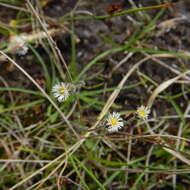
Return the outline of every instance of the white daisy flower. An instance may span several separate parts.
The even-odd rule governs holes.
[[[68,83],[61,82],[53,86],[52,91],[55,98],[57,98],[58,101],[61,102],[65,101],[69,96],[70,95],[69,90],[69,83]]]
[[[149,115],[151,110],[150,111],[150,107],[148,107],[141,105],[143,106],[138,107],[137,111],[136,112],[136,113],[140,119],[146,120],[147,119]]]
[[[11,39],[11,44],[9,48],[11,48],[11,50],[17,54],[21,55],[25,55],[27,53],[28,49],[27,45],[26,44],[26,37],[25,35],[22,35],[18,36],[12,36]]]
[[[111,115],[110,113],[107,120],[108,130],[110,132],[116,132],[124,126],[123,119],[121,118],[119,113],[113,112]]]

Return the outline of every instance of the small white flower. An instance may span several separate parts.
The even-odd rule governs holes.
[[[63,82],[59,83],[53,86],[52,90],[54,97],[58,99],[59,102],[62,102],[66,100],[69,96],[69,83],[66,83]]]
[[[138,107],[137,111],[136,112],[136,113],[140,119],[146,120],[147,119],[149,115],[151,110],[150,111],[150,107],[148,107],[141,105],[143,106]]]
[[[19,36],[12,36],[11,39],[11,44],[9,48],[14,52],[17,54],[21,55],[25,55],[27,53],[28,49],[27,45],[26,44],[26,37],[25,35],[21,35]]]
[[[107,120],[108,130],[110,132],[116,132],[121,128],[124,126],[123,121],[123,119],[121,118],[119,113],[113,112],[111,115],[110,113]]]

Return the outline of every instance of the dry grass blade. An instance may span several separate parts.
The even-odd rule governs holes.
[[[33,173],[32,174],[21,181],[13,186],[13,187],[10,188],[10,190],[14,190],[15,189],[27,181],[33,177],[37,175],[46,169],[50,166],[58,161],[63,158],[65,157],[63,156],[68,156],[68,157],[73,153],[80,147],[84,140],[83,138],[82,140],[81,140],[76,143],[64,153],[60,155],[60,156],[53,160],[49,163],[43,167]]]
[[[38,21],[41,25],[43,29],[45,34],[47,35],[47,39],[54,54],[59,64],[58,65],[60,74],[63,80],[64,80],[66,76],[65,77],[65,73],[62,71],[62,67],[60,61],[61,60],[64,65],[65,68],[71,81],[72,81],[72,77],[67,65],[63,56],[56,43],[50,35],[48,34],[47,29],[44,22],[29,0],[27,0],[27,4],[29,9],[30,9],[32,14],[36,17]]]
[[[123,78],[119,84],[118,87],[119,88],[115,90],[111,95],[106,103],[99,116],[98,119],[100,121],[108,111],[111,106],[114,102],[118,95],[120,91],[120,90],[127,80],[136,69],[143,63],[149,59],[151,58],[149,57],[147,57],[143,59],[136,63],[127,73]]]
[[[175,157],[187,164],[190,165],[190,160],[188,159],[178,152],[170,149],[168,148],[164,148],[166,147],[162,148],[167,151],[167,152],[171,154]]]
[[[190,73],[190,70],[186,71],[186,72],[179,75],[178,76],[168,80],[159,85],[154,91],[148,100],[147,106],[151,107],[153,104],[153,103],[160,92],[161,93],[163,91],[175,82],[182,77],[183,77],[189,73]]]
[[[179,152],[177,151],[179,150],[173,150],[170,145],[166,143],[160,138],[159,139],[161,144],[164,144],[165,147],[162,147],[164,150],[171,154],[175,157],[187,164],[190,165],[190,160],[188,159]],[[151,134],[152,135],[156,135],[156,133],[154,133],[148,123],[149,122],[145,122]],[[172,81],[175,79],[177,80],[179,77],[179,76],[177,77],[173,78],[173,80],[171,79],[165,82],[169,82],[167,83],[165,84],[170,84],[174,83]],[[183,74],[183,75],[188,73],[189,72],[190,72],[190,71],[184,73]],[[168,85],[163,85],[163,87],[165,87]],[[183,76],[181,75],[180,75],[181,78]],[[161,87],[160,89],[162,89]],[[159,135],[158,136],[159,138]]]

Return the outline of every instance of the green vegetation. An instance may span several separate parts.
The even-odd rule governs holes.
[[[0,13],[0,17],[8,17],[0,25],[1,42],[0,47],[0,135],[1,139],[0,144],[0,189],[35,190],[39,189],[64,190],[85,189],[89,190],[126,189],[134,190],[145,189],[177,189],[181,190],[190,188],[189,180],[190,164],[189,137],[190,133],[189,126],[189,91],[190,70],[188,46],[177,32],[169,33],[165,31],[158,35],[161,30],[158,25],[163,22],[170,16],[172,7],[156,5],[152,6],[144,6],[110,14],[106,13],[102,15],[92,13],[91,9],[83,11],[79,4],[71,11],[59,17],[48,15],[55,3],[47,0],[40,1],[0,0],[0,8],[7,10]],[[117,132],[109,133],[106,122],[109,112],[119,112],[125,125]],[[68,89],[69,97],[64,101],[59,101],[52,89],[58,82],[64,82],[63,94]],[[151,112],[145,120],[137,118],[136,109],[142,105],[151,106]],[[118,19],[123,18],[131,28],[118,32],[115,23],[124,21]],[[29,49],[22,49],[11,37],[24,35],[24,45]],[[95,33],[95,27],[103,23],[108,28],[109,34],[103,31]],[[85,37],[88,27],[94,29],[89,31],[94,34],[89,38]],[[180,46],[167,43],[170,37]],[[102,2],[102,10],[105,12],[106,8]],[[187,40],[188,35],[182,37]],[[176,28],[181,26],[176,23]],[[97,45],[100,40],[102,45]],[[189,27],[182,23],[183,27]]]

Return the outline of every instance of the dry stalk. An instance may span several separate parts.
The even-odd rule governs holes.
[[[32,34],[21,34],[17,37],[22,36],[24,36],[26,43],[33,42],[31,41],[36,41],[42,39],[47,38],[47,34],[44,31],[40,31],[40,32]],[[53,28],[55,29],[51,29],[47,30],[48,35],[53,36],[54,36],[66,33],[66,32],[67,31],[62,28],[57,28],[59,29]],[[10,39],[10,43],[8,47],[8,48],[3,51],[4,53],[8,53],[15,52],[15,46],[12,44],[15,43],[12,39]],[[0,58],[0,62],[6,62],[7,60],[5,56],[1,55]]]

